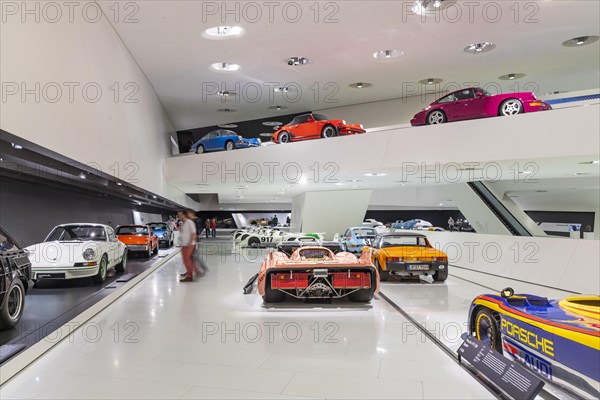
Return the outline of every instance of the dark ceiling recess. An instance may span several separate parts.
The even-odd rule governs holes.
[[[264,125],[265,122],[279,122],[283,125],[289,123],[295,116],[311,112],[312,111],[307,111],[290,114],[286,114],[248,121],[234,122],[237,127],[233,128],[229,128],[214,126],[203,127],[179,131],[177,132],[179,148],[181,153],[189,152],[190,144],[195,142],[202,138],[205,134],[217,129],[226,129],[231,130],[246,138],[260,138],[263,142],[272,140],[265,134],[273,134],[277,127]]]
[[[154,194],[113,176],[102,172],[90,166],[71,159],[0,129],[0,179],[5,180],[17,181],[42,184],[62,188],[66,190],[95,195],[128,202],[135,208],[159,211],[172,211],[182,208],[182,206],[170,200]]]

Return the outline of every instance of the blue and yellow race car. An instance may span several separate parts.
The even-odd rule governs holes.
[[[546,298],[527,294],[515,295],[511,287],[502,291],[501,295],[481,295],[474,299],[471,305],[469,316],[469,333],[475,336],[486,345],[525,365],[545,379],[567,390],[586,397],[600,398],[600,296],[574,296],[559,300],[550,300]]]

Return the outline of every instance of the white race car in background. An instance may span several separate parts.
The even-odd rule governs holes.
[[[254,248],[265,247],[274,247],[282,242],[293,241],[314,241],[323,240],[323,234],[319,233],[317,234],[295,233],[284,232],[277,229],[261,228],[261,229],[242,232],[238,235],[234,235],[234,245],[237,247],[250,247]]]
[[[72,223],[57,226],[49,233],[44,242],[27,247],[32,265],[32,277],[34,281],[42,279],[70,279],[91,277],[95,283],[102,283],[106,279],[107,271],[114,268],[118,272],[125,272],[127,260],[127,246],[118,240],[112,227],[103,224],[85,223]]]

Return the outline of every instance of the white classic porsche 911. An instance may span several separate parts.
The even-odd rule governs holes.
[[[32,265],[32,279],[36,281],[42,279],[70,279],[91,277],[95,283],[102,283],[106,279],[107,271],[114,268],[118,272],[125,272],[127,260],[127,246],[118,240],[112,227],[107,225],[90,223],[72,223],[57,226],[49,233],[44,242],[27,247]]]

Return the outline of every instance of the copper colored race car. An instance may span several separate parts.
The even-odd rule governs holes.
[[[372,265],[370,252],[366,252],[359,258],[349,252],[340,252],[338,243],[324,243],[320,245],[285,242],[278,246],[278,251],[271,252],[261,266],[258,276],[258,293],[262,296],[265,303],[283,302],[287,296],[300,299],[329,299],[347,297],[352,302],[369,302],[379,290],[379,275],[377,269]]]

